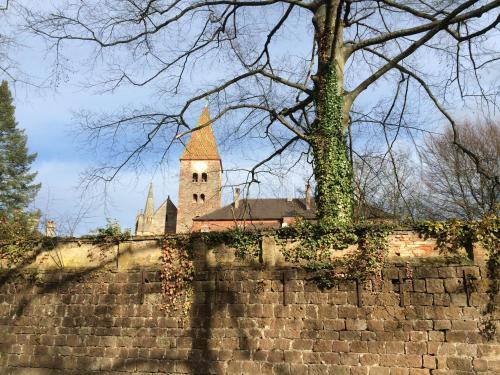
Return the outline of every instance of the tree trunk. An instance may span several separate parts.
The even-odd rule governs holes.
[[[313,170],[317,186],[316,193],[316,201],[320,223],[327,226],[342,226],[349,225],[352,221],[352,199],[353,195],[352,180],[352,167],[348,157],[346,134],[348,119],[348,108],[344,108],[343,79],[344,58],[342,48],[342,29],[340,17],[336,17],[341,8],[338,1],[332,1],[317,10],[314,20],[318,47],[318,69],[315,79],[315,98],[316,118],[311,127],[309,137],[314,159]]]

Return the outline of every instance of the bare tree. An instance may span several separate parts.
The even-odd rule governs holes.
[[[370,150],[361,154],[357,153],[353,158],[355,209],[362,214],[364,209],[374,207],[392,215],[392,217],[400,221],[427,218],[429,214],[423,205],[423,197],[425,192],[420,183],[420,167],[413,162],[409,153],[393,151],[393,158],[397,167],[397,175],[393,166],[391,158],[386,154]]]
[[[83,120],[92,141],[109,141],[114,163],[107,163],[94,171],[92,177],[110,180],[126,165],[140,165],[142,153],[151,149],[160,138],[167,153],[174,142],[193,131],[185,117],[192,105],[207,98],[218,109],[211,123],[238,113],[238,121],[233,124],[235,134],[267,138],[275,150],[252,170],[252,179],[261,166],[299,144],[311,158],[316,185],[316,197],[320,219],[331,224],[345,224],[351,221],[353,185],[346,136],[349,123],[359,128],[371,126],[383,131],[389,161],[396,167],[392,147],[404,132],[412,140],[411,131],[419,131],[409,102],[413,97],[427,102],[426,112],[434,110],[451,125],[454,145],[462,150],[472,161],[478,173],[498,185],[499,177],[490,173],[474,150],[461,143],[456,122],[446,108],[458,100],[467,105],[495,110],[498,87],[492,78],[500,57],[493,38],[498,38],[500,0],[408,0],[404,1],[382,0],[216,0],[67,0],[65,7],[49,12],[26,12],[31,30],[51,41],[59,64],[66,41],[95,46],[87,66],[106,64],[106,75],[92,83],[106,90],[113,90],[124,85],[139,87],[155,84],[161,95],[171,95],[184,104],[168,111],[146,107],[128,111],[121,115],[102,117],[87,114]],[[383,106],[377,105],[373,111],[364,108],[363,99],[382,88],[387,94]],[[202,76],[200,87],[189,90],[189,76]],[[223,66],[220,70],[206,67]]]
[[[428,201],[436,213],[444,217],[457,217],[465,219],[476,219],[487,213],[497,211],[500,200],[500,187],[483,175],[478,173],[473,162],[454,144],[452,131],[448,129],[442,136],[429,136],[422,154],[425,167],[424,181],[429,192]],[[473,122],[469,121],[459,125],[461,141],[467,148],[475,150],[476,155],[481,159],[482,164],[489,174],[500,175],[500,127],[498,122],[491,121],[483,122],[477,121]]]
[[[13,39],[8,35],[7,35],[5,30],[2,29],[6,26],[0,28],[0,78],[2,78],[1,75],[5,75],[7,77],[12,78],[11,69],[12,71],[12,63],[9,57],[8,52],[12,47],[13,43]],[[7,18],[7,11],[9,10],[10,2],[9,0],[0,1],[0,20],[4,26]]]
[[[21,13],[24,8],[24,0],[0,0],[0,81],[6,80],[14,84],[19,83],[26,87],[41,88],[44,86],[20,67],[21,65],[14,54],[23,48],[22,41],[21,30],[25,28],[22,24],[22,17]]]

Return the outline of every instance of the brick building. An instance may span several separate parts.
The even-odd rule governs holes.
[[[237,226],[250,229],[275,228],[290,225],[300,217],[307,220],[316,220],[316,208],[314,200],[311,196],[311,189],[307,185],[305,197],[301,199],[240,199],[240,189],[235,189],[234,201],[230,204],[222,207],[221,202],[222,180],[222,164],[212,127],[209,123],[211,119],[209,114],[208,107],[204,107],[197,124],[198,129],[194,131],[186,145],[180,158],[179,191],[178,208],[173,204],[169,198],[162,204],[158,210],[154,211],[153,189],[151,184],[144,212],[139,214],[136,221],[136,235],[147,235],[171,233],[181,233],[205,231],[219,231],[229,229]],[[378,221],[387,221],[388,215],[384,212],[370,206],[363,209],[363,218]]]

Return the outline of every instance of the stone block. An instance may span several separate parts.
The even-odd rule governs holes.
[[[349,352],[349,343],[345,341],[332,341],[332,351],[336,353],[347,352]]]
[[[435,320],[434,323],[434,330],[446,330],[451,329],[451,321],[449,320]]]
[[[334,365],[340,364],[340,353],[328,352],[321,352],[320,354],[319,352],[320,363],[331,364],[336,364]]]
[[[339,354],[340,358],[340,365],[357,366],[359,363],[359,356],[361,355],[354,353],[341,353]]]
[[[332,365],[329,368],[329,372],[325,372],[313,373],[315,374],[322,375],[327,373],[331,374],[348,375],[349,375],[349,368],[348,366]],[[310,373],[309,371],[309,375],[312,375],[311,371]]]
[[[475,321],[467,320],[451,320],[451,329],[454,330],[475,331],[478,329],[478,323]]]
[[[380,358],[378,354],[360,354],[360,361],[361,365],[365,365],[369,367],[376,365],[379,363]]]
[[[413,292],[415,293],[409,293],[410,298],[410,302],[412,305],[423,306],[428,306],[433,305],[433,298],[432,294],[424,293],[419,293]]]
[[[338,331],[347,329],[346,328],[346,320],[344,319],[326,319],[323,321],[324,327],[327,330],[333,330]]]
[[[357,366],[355,367],[351,367],[350,370],[350,375],[368,375],[369,368],[364,366],[363,367]]]
[[[404,362],[404,355],[400,354],[381,354],[379,364],[382,366],[393,367],[397,367],[398,365],[402,365]]]
[[[404,342],[394,341],[390,341],[385,343],[385,346],[387,353],[397,354],[401,354],[405,352]]]
[[[430,265],[426,265],[422,266],[416,266],[413,273],[415,278],[438,278],[439,276],[437,267]]]
[[[353,353],[367,353],[368,351],[368,346],[367,342],[361,341],[352,341],[349,346],[349,351]]]
[[[427,341],[428,339],[428,335],[427,331],[414,331],[410,332],[410,340],[413,341]]]
[[[427,344],[424,342],[407,342],[409,343],[405,343],[405,353],[408,354],[418,354],[420,355],[427,354]]]
[[[463,371],[472,372],[473,370],[472,361],[470,358],[458,357],[448,357],[446,363],[447,361],[447,365],[450,370]]]
[[[443,342],[445,338],[445,336],[444,332],[435,331],[431,331],[428,333],[429,341],[434,341]]]
[[[445,293],[435,293],[434,296],[434,305],[439,306],[449,306],[451,301],[450,295]]]
[[[383,331],[384,329],[384,321],[382,320],[375,320],[371,319],[373,320],[367,320],[367,329],[371,331]]]
[[[423,355],[423,367],[430,369],[436,369],[437,367],[437,361],[435,356],[427,355]]]
[[[438,269],[438,273],[439,277],[447,279],[456,277],[456,268],[452,266],[447,266],[445,267],[439,267]]]
[[[413,282],[413,291],[418,292],[424,292],[426,291],[426,287],[425,280],[423,279],[415,279]]]
[[[461,278],[448,278],[444,280],[444,287],[446,292],[448,293],[452,293],[463,292],[463,282]]]
[[[390,373],[391,369],[388,367],[371,367],[369,370],[369,375],[390,375]]]
[[[314,344],[314,340],[308,339],[295,339],[292,344],[292,348],[296,350],[312,350]]]
[[[349,330],[366,330],[367,328],[367,324],[366,320],[358,319],[346,319],[346,329]]]
[[[421,369],[411,368],[409,371],[409,375],[430,375],[430,370],[428,369]]]
[[[408,368],[396,367],[392,367],[391,370],[391,375],[407,375],[409,374],[409,370]]]
[[[327,352],[332,351],[332,348],[333,340],[316,340],[313,345],[313,351],[318,352]]]
[[[443,280],[435,278],[437,279],[431,278],[433,279],[426,279],[426,289],[428,293],[444,293],[445,289],[444,288]]]
[[[290,364],[290,372],[295,375],[308,375],[308,366],[304,364]]]

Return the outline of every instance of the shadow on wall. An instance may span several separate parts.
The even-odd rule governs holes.
[[[135,373],[165,373],[224,374],[233,355],[233,347],[241,348],[235,355],[239,361],[250,360],[250,353],[247,349],[249,328],[238,328],[238,318],[245,315],[244,304],[249,302],[250,292],[241,300],[228,284],[222,271],[205,269],[203,261],[197,262],[197,279],[194,283],[193,303],[189,317],[190,325],[186,325],[178,313],[168,314],[164,308],[160,273],[156,270],[134,269],[123,272],[116,269],[116,259],[112,256],[99,266],[76,271],[56,270],[44,273],[23,269],[39,255],[35,253],[32,258],[26,260],[15,269],[6,270],[0,274],[0,292],[1,300],[7,308],[0,309],[0,323],[5,329],[0,337],[0,369],[2,374],[21,374],[26,375],[104,373],[116,372]]]
[[[445,368],[438,374],[459,372],[459,366],[470,368],[476,363],[485,363],[492,374],[497,367],[498,341],[488,342],[478,333],[478,319],[487,300],[485,275],[478,265],[421,264],[412,268],[412,275],[404,274],[405,265],[387,265],[379,291],[369,286],[360,289],[356,282],[343,282],[329,291],[320,291],[315,284],[308,282],[304,271],[274,268],[264,269],[258,264],[220,267],[207,264],[207,250],[202,244],[195,249],[195,276],[191,310],[186,323],[180,312],[169,313],[165,311],[159,268],[120,270],[112,257],[99,267],[73,272],[61,270],[45,273],[7,271],[0,275],[0,375],[64,375],[133,373],[138,374],[248,374],[351,373],[351,367],[367,372],[366,358],[373,358],[371,366],[404,370],[414,368],[425,374],[424,364],[434,367],[438,353],[457,349],[441,357]],[[388,366],[382,358],[393,361]],[[385,354],[390,347],[394,352]]]

